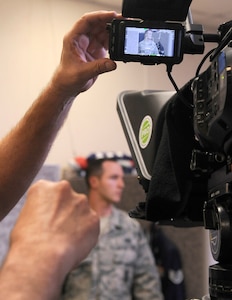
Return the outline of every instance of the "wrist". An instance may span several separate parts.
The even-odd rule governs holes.
[[[59,66],[54,73],[50,83],[50,87],[58,96],[62,98],[67,102],[74,99],[82,92],[78,90],[78,85],[75,78],[75,75],[70,75],[67,71],[63,72],[62,66]]]
[[[9,292],[15,296],[10,299],[18,299],[29,298],[34,300],[47,299],[57,299],[59,295],[64,280],[66,275],[63,264],[62,254],[54,251],[49,253],[49,249],[44,249],[38,245],[33,247],[21,246],[16,246],[17,245],[11,247],[0,272],[0,285],[1,295],[4,295],[6,299]]]

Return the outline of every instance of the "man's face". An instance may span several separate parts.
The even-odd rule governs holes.
[[[97,189],[100,197],[105,201],[109,203],[116,203],[120,202],[122,193],[125,185],[124,182],[124,174],[122,168],[117,162],[111,161],[105,161],[102,166],[103,168],[103,172],[101,176],[97,178]]]
[[[153,39],[153,32],[149,30],[146,32],[146,38],[150,40],[151,39]]]

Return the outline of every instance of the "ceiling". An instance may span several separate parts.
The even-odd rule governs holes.
[[[194,23],[203,25],[204,33],[216,33],[218,26],[223,23],[232,19],[232,4],[231,0],[192,0],[191,7],[191,12],[193,19]],[[106,7],[112,7],[116,9],[120,12],[123,0],[92,0],[89,2],[93,2],[106,5]]]

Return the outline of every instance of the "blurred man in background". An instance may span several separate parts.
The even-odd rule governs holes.
[[[130,218],[127,213],[121,210],[117,209],[114,205],[120,202],[121,197],[124,187],[124,174],[121,165],[114,159],[97,159],[89,162],[86,174],[86,181],[88,188],[88,198],[90,206],[97,214],[100,218],[100,236],[97,244],[90,254],[79,266],[79,267],[69,274],[63,289],[63,300],[70,300],[74,299],[83,300],[98,299],[111,300],[142,300],[146,299],[159,300],[163,299],[161,291],[160,280],[153,256],[146,238],[140,225],[137,221]]]

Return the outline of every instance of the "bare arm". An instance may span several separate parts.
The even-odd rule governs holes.
[[[0,299],[21,300],[21,299],[46,300],[58,299],[64,279],[70,270],[78,266],[79,262],[87,256],[92,248],[96,243],[99,232],[99,220],[95,212],[91,210],[88,204],[86,196],[74,193],[69,183],[64,181],[57,183],[43,181],[39,181],[30,188],[28,194],[27,199],[11,235],[10,249],[0,272]]]
[[[63,48],[60,63],[50,82],[22,119],[0,143],[0,220],[9,212],[26,190],[42,165],[58,132],[67,116],[71,106],[76,96],[90,88],[96,80],[98,75],[116,69],[116,64],[112,60],[105,58],[106,51],[108,46],[108,35],[106,29],[106,23],[110,22],[113,18],[117,16],[115,12],[97,12],[84,15],[74,26],[72,30],[64,37],[63,44]]]

